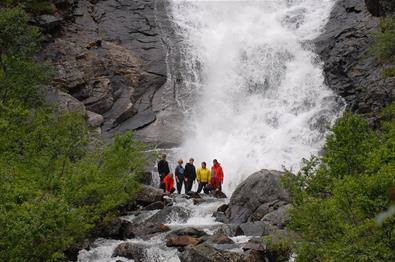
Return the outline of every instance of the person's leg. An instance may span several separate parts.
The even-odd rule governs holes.
[[[203,183],[199,183],[198,186],[197,193],[201,193],[201,192],[203,188]]]
[[[177,183],[177,191],[179,195],[181,192],[182,184],[180,183],[182,183],[180,179]]]
[[[186,183],[186,193],[190,192],[192,188],[192,181],[188,180]]]
[[[170,193],[174,193],[175,189],[174,186],[170,191]]]
[[[206,184],[208,183],[206,183],[203,190],[205,194],[209,194],[210,192],[210,187]]]

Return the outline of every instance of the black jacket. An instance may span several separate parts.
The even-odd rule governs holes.
[[[166,160],[160,160],[158,163],[158,172],[159,174],[163,174],[168,175],[166,174],[170,173],[170,171],[168,163]]]
[[[191,180],[195,180],[196,178],[196,170],[195,166],[189,163],[188,162],[185,166],[185,170],[184,173],[185,177],[186,177]]]

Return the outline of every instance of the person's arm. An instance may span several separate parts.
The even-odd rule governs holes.
[[[201,179],[200,172],[200,168],[198,168],[197,171],[197,175],[196,179],[197,177],[197,182],[201,183],[200,182],[200,177]]]
[[[208,183],[210,183],[212,175],[211,176],[211,171],[208,169],[207,168],[208,174]]]

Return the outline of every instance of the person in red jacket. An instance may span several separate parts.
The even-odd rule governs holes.
[[[211,178],[210,182],[206,188],[204,190],[205,193],[208,194],[211,192],[221,191],[221,185],[220,181],[217,176],[216,176],[214,172]]]
[[[222,190],[222,186],[224,178],[224,175],[223,170],[220,164],[217,160],[218,159],[214,159],[213,161],[213,165],[211,169],[212,173],[213,173],[215,178],[218,181],[214,182],[218,185],[219,190]]]
[[[168,175],[167,174],[163,180],[165,187],[164,186],[164,191],[167,193],[173,193],[175,191],[174,184],[174,180],[173,175],[174,174],[170,173]]]

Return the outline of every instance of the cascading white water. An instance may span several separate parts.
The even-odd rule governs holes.
[[[171,0],[170,11],[177,32],[182,40],[180,44],[184,69],[182,82],[178,88],[177,98],[187,115],[187,135],[183,144],[177,155],[182,158],[193,156],[196,160],[209,162],[216,157],[221,162],[225,173],[224,187],[226,192],[231,193],[238,183],[253,172],[264,168],[281,170],[283,166],[297,168],[302,158],[308,158],[310,154],[317,153],[322,146],[326,128],[337,116],[341,110],[333,93],[325,86],[320,64],[309,46],[308,42],[317,36],[328,18],[335,0],[285,0],[237,1]]]

